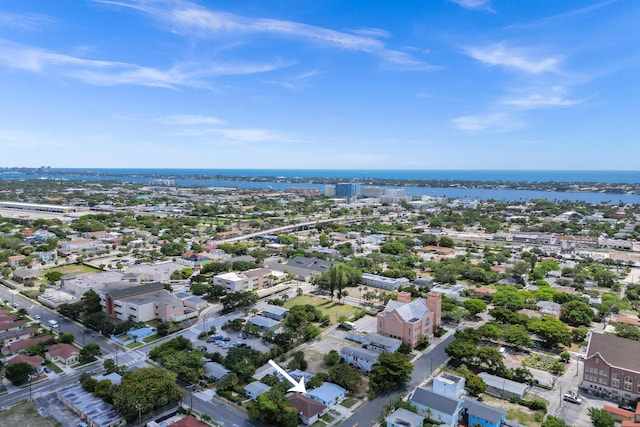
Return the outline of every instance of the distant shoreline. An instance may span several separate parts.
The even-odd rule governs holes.
[[[279,170],[240,169],[218,170],[190,169],[74,169],[42,168],[0,168],[0,179],[52,179],[61,178],[78,181],[83,176],[109,178],[135,178],[139,183],[141,179],[166,179],[194,181],[208,180],[290,184],[306,184],[319,185],[340,182],[355,181],[365,186],[480,189],[529,190],[578,193],[582,192],[612,194],[640,194],[640,183],[630,182],[603,182],[603,180],[584,181],[584,179],[605,176],[609,181],[622,177],[640,181],[640,172],[630,171],[398,171],[391,170],[381,171],[346,170]],[[412,177],[421,174],[471,176],[476,179],[421,179]],[[525,176],[538,178],[563,177],[577,177],[581,180],[562,181],[546,180],[530,180],[516,179]],[[477,179],[484,174],[488,178],[504,175],[507,179]],[[391,175],[398,175],[401,177],[375,177],[368,174]],[[324,173],[333,176],[312,176]],[[294,176],[304,174],[308,176]]]

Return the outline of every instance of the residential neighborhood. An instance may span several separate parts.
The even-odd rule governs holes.
[[[594,419],[611,417],[627,425],[634,425],[640,396],[640,370],[633,355],[640,351],[639,292],[640,264],[640,208],[635,205],[612,205],[545,201],[460,203],[446,199],[397,197],[392,201],[369,197],[329,197],[312,192],[214,190],[125,184],[50,183],[27,196],[16,183],[0,182],[0,194],[9,199],[0,210],[0,328],[2,375],[0,402],[3,412],[33,400],[62,425],[146,425],[180,413],[173,426],[189,418],[204,425],[351,426],[355,425],[532,426],[590,425]],[[61,205],[44,203],[55,194]],[[161,388],[166,396],[145,395]],[[290,391],[302,382],[305,391]]]

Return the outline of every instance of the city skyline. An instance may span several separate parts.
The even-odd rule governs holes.
[[[640,149],[635,139],[639,127],[632,118],[638,110],[637,91],[639,4],[625,1],[510,2],[505,0],[439,0],[403,3],[254,1],[102,0],[42,2],[34,0],[9,0],[0,6],[0,73],[3,97],[0,119],[0,167],[49,165],[53,167],[365,169],[636,170]]]

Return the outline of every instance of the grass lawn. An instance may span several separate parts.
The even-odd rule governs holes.
[[[139,347],[143,345],[143,342],[138,342],[140,341],[132,343],[131,344],[127,344],[126,347],[132,349]]]
[[[535,414],[525,412],[521,410],[509,409],[506,414],[506,419],[514,421],[526,426],[537,426],[541,424],[535,420]]]
[[[342,406],[348,408],[350,408],[356,404],[358,400],[353,398],[348,398],[346,399],[339,404]]]
[[[310,304],[321,310],[324,315],[329,315],[332,323],[337,323],[340,316],[345,316],[348,318],[358,311],[358,308],[347,304],[339,304],[335,298],[333,302],[326,299],[314,296],[306,295],[301,295],[293,298],[287,301],[284,305],[285,308],[290,308],[295,305],[303,305]]]
[[[102,270],[82,264],[69,264],[71,265],[66,265],[49,269],[43,271],[43,275],[50,271],[58,271],[64,275],[69,274],[78,274],[93,273],[102,271]]]
[[[321,420],[319,420],[312,424],[312,427],[323,427],[327,425],[328,424]]]
[[[28,401],[15,406],[8,411],[4,412],[0,411],[0,427],[13,427],[17,426],[26,427],[56,427],[61,425],[51,417],[43,417],[38,414],[37,409],[37,405],[33,402]]]
[[[161,336],[157,334],[153,334],[155,335],[152,335],[143,339],[144,342],[147,343],[154,341],[160,338],[161,338]]]
[[[49,367],[52,371],[58,374],[64,373],[63,372],[63,370],[54,363],[52,362],[47,362],[45,366]]]

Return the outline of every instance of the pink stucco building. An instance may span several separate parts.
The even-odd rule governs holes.
[[[400,292],[396,301],[391,300],[382,312],[377,315],[377,333],[399,339],[413,348],[422,336],[432,336],[435,328],[440,324],[441,318],[441,294],[436,292],[430,292],[426,298],[418,298],[412,301],[409,292]]]

